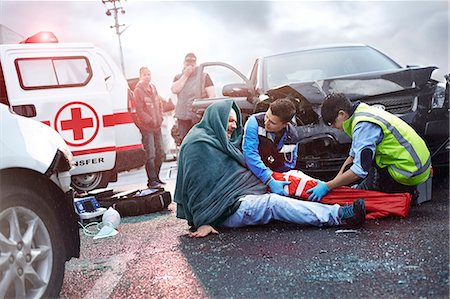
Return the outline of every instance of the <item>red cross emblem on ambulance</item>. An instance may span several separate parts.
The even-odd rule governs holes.
[[[83,146],[91,142],[96,136],[99,130],[99,118],[95,110],[88,104],[81,102],[71,102],[61,107],[56,114],[54,123],[56,131],[62,136],[68,145],[73,146]]]

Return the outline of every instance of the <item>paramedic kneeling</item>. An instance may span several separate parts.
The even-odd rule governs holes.
[[[272,176],[272,171],[281,172],[286,172],[295,168],[298,149],[297,141],[298,143],[297,133],[294,127],[290,122],[296,113],[296,109],[292,101],[286,98],[280,98],[271,103],[267,112],[263,112],[250,116],[245,126],[242,148],[246,163],[252,172],[264,183],[269,186],[272,192],[286,197],[287,193],[284,188],[289,182],[275,180]]]
[[[364,180],[357,188],[381,191],[389,193],[408,192],[414,195],[416,186],[426,181],[430,177],[431,160],[429,151],[423,139],[407,124],[401,119],[386,111],[358,102],[352,104],[342,93],[328,95],[322,105],[321,112],[324,122],[330,126],[342,130],[352,138],[352,143],[349,155],[335,178],[327,182],[319,181],[317,186],[308,190],[310,200],[320,200],[328,191],[339,186],[348,185],[364,178]]]
[[[242,135],[242,125],[240,112],[236,104],[230,100],[213,103],[205,111],[202,120],[191,129],[184,140],[179,153],[178,162],[178,168],[174,200],[177,205],[176,213],[178,218],[186,219],[191,227],[190,237],[203,237],[212,233],[218,234],[218,226],[233,228],[251,225],[265,224],[273,220],[319,226],[345,224],[354,227],[360,227],[365,222],[365,207],[364,200],[358,199],[352,205],[338,206],[298,200],[266,192],[266,186],[249,170],[245,166],[244,156],[239,149]]]

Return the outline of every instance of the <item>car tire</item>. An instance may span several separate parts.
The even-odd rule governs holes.
[[[78,175],[72,176],[72,187],[79,192],[89,191],[100,188],[104,188],[108,185],[110,177],[110,172],[107,171],[103,172],[97,172]]]
[[[0,287],[0,298],[57,298],[63,282],[65,265],[65,250],[63,235],[58,217],[58,205],[53,202],[50,192],[40,191],[46,187],[36,183],[33,187],[8,184],[0,184]],[[26,281],[21,285],[13,282]]]

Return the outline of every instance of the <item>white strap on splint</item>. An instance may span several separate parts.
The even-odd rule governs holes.
[[[301,197],[302,193],[303,192],[307,182],[311,180],[315,180],[313,178],[298,170],[292,170],[285,173],[284,172],[284,177],[286,181],[290,181],[289,178],[291,176],[295,177],[299,179],[299,183],[297,187],[295,192],[295,196],[300,197]],[[285,185],[285,189],[289,194],[289,185]]]

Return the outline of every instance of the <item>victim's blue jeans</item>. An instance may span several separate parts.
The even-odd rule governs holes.
[[[257,225],[266,224],[272,220],[276,220],[286,222],[298,224],[306,224],[315,226],[332,225],[337,225],[341,224],[339,213],[340,206],[338,204],[332,205],[328,205],[315,202],[304,201],[282,196],[272,193],[260,195],[246,195],[240,199],[240,205],[237,211],[224,221],[221,226],[231,228],[241,227],[251,225]]]

